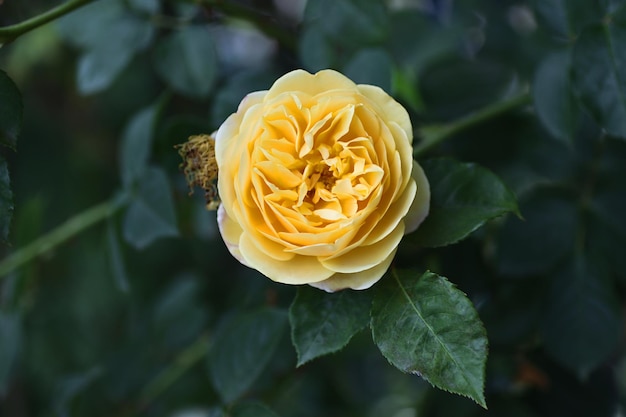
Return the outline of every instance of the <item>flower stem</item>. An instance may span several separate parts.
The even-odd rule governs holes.
[[[19,23],[12,25],[0,28],[0,45],[10,42],[22,35],[64,15],[82,6],[94,1],[95,0],[70,0],[41,14]]]
[[[494,118],[513,109],[529,104],[532,100],[532,96],[526,92],[488,106],[478,111],[461,118],[448,124],[438,125],[427,125],[418,129],[418,136],[422,140],[414,149],[414,156],[417,157],[421,156],[429,150],[449,138],[462,131],[475,126],[483,122]]]
[[[208,351],[209,345],[209,336],[203,333],[198,339],[179,354],[170,364],[170,365],[161,372],[145,386],[141,393],[139,402],[141,409],[145,408],[177,381],[184,373],[204,358]]]
[[[126,198],[115,197],[110,200],[95,206],[71,218],[50,232],[42,236],[8,256],[0,262],[0,279],[41,255],[51,250],[84,230],[97,223],[110,217],[126,203]]]

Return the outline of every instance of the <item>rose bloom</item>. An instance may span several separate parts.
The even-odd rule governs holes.
[[[235,113],[222,124],[215,136],[215,156],[218,167],[218,189],[221,201],[218,211],[219,230],[231,254],[245,265],[255,269],[275,281],[288,284],[307,284],[331,292],[345,288],[366,289],[379,280],[389,267],[402,236],[415,230],[428,214],[430,197],[429,185],[422,169],[412,158],[412,128],[407,111],[380,88],[369,85],[358,85],[334,70],[324,70],[314,74],[298,69],[279,78],[268,91],[255,92],[246,96]]]

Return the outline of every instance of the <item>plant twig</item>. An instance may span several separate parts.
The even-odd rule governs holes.
[[[95,0],[70,0],[62,4],[43,13],[16,24],[0,28],[0,45],[10,42],[22,35],[64,15],[67,14],[76,9],[94,1]]]
[[[526,92],[510,98],[493,104],[450,123],[441,125],[427,125],[419,128],[417,136],[421,138],[421,142],[414,148],[414,156],[419,157],[432,148],[454,135],[462,131],[494,118],[513,109],[529,104],[532,99],[531,95]]]
[[[193,343],[184,350],[171,362],[169,366],[162,371],[153,379],[149,382],[141,392],[139,404],[142,409],[146,407],[170,387],[186,372],[206,356],[209,346],[209,335],[203,334]]]
[[[126,203],[126,199],[117,197],[110,200],[92,207],[66,221],[55,229],[16,251],[0,262],[0,280],[17,269],[63,243],[69,239],[93,225],[111,216]]]

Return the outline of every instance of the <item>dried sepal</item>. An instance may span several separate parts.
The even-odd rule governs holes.
[[[184,173],[190,190],[190,195],[193,194],[193,188],[197,186],[204,190],[207,209],[212,210],[216,210],[219,205],[220,201],[217,189],[217,183],[218,169],[215,157],[215,139],[210,135],[203,134],[191,136],[186,143],[176,146],[183,160],[180,166]]]

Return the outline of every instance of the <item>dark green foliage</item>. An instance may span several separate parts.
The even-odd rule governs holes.
[[[592,25],[586,28],[577,40],[574,48],[573,65],[574,84],[583,102],[596,119],[610,134],[626,138],[626,97],[623,93],[626,89],[626,52],[618,46],[623,44],[626,40],[626,25],[617,20],[605,23]]]
[[[534,77],[533,92],[535,109],[539,118],[546,128],[554,137],[567,143],[571,143],[580,117],[580,111],[572,93],[569,75],[571,58],[570,49],[552,53],[540,64]]]
[[[155,33],[155,29],[141,12],[152,11],[153,7],[142,7],[140,2],[136,2],[141,6],[133,8],[127,8],[123,0],[106,0],[96,2],[61,19],[59,27],[62,36],[75,46],[80,49],[82,53],[78,62],[76,78],[79,91],[84,94],[91,94],[103,91],[111,85],[124,69],[128,66],[135,54],[145,48],[151,41]]]
[[[245,403],[235,407],[232,413],[232,417],[278,417],[276,414],[266,407],[260,404],[255,403],[251,403],[245,404]]]
[[[123,234],[128,243],[139,249],[144,248],[158,238],[178,236],[178,230],[169,182],[164,172],[158,168],[148,168],[140,181],[137,192],[133,197],[124,217],[123,226]]]
[[[617,349],[620,339],[620,331],[624,325],[623,316],[620,311],[618,297],[603,265],[588,262],[581,254],[563,266],[560,270],[556,271],[552,286],[548,294],[550,300],[541,320],[541,329],[547,350],[557,361],[578,374],[584,379]]]
[[[626,410],[625,309],[626,305],[626,8],[625,0],[419,1],[357,0],[309,0],[299,16],[300,0],[98,0],[0,47],[0,271],[34,241],[46,250],[0,277],[0,416],[331,417],[417,416],[424,417],[616,417]],[[378,85],[402,103],[410,113],[417,159],[428,176],[432,194],[430,214],[417,231],[403,238],[389,272],[368,290],[327,293],[314,288],[280,285],[237,263],[221,240],[214,212],[206,212],[202,189],[190,197],[175,147],[192,135],[213,133],[249,92],[268,89],[279,76],[295,68],[340,70],[356,82]],[[75,227],[68,219],[103,201],[115,202],[115,209],[59,246],[46,247],[48,232]],[[0,39],[7,39],[5,28],[67,1],[40,0],[33,2],[0,1]],[[445,140],[424,148],[424,143],[439,133]]]
[[[0,216],[3,220],[0,227],[0,240],[7,241],[14,208],[13,205],[13,194],[11,188],[8,166],[5,160],[0,155]]]
[[[23,107],[22,103],[22,99],[19,91],[13,82],[4,71],[0,70],[0,144],[14,148],[17,146],[17,140],[21,127]]]
[[[423,247],[439,247],[454,243],[464,238],[487,221],[508,212],[517,212],[517,205],[514,195],[495,175],[482,167],[471,164],[464,164],[448,159],[435,159],[423,163],[423,167],[429,180],[431,191],[431,212],[425,221],[410,238],[414,242]]]
[[[289,310],[289,317],[292,330],[292,340],[298,355],[298,365],[301,365],[319,356],[337,351],[344,347],[356,333],[367,326],[370,318],[371,298],[370,292],[342,291],[336,294],[328,294],[312,288],[300,288]]]
[[[239,398],[249,388],[262,372],[272,357],[285,330],[286,321],[286,314],[278,310],[268,309],[261,311],[251,312],[224,323],[216,341],[211,349],[209,357],[209,369],[212,382],[226,404]]]
[[[9,314],[5,313],[0,310],[0,339],[2,342],[0,345],[0,397],[6,395],[7,388],[9,381],[10,372],[17,361],[22,341],[21,326],[21,317],[16,313]]]
[[[199,26],[190,26],[178,32],[173,33],[167,38],[162,40],[155,50],[154,63],[156,69],[160,75],[173,89],[182,94],[192,97],[204,97],[209,93],[214,83],[217,73],[215,48],[212,36],[207,28]]]
[[[483,390],[487,343],[486,333],[470,300],[443,277],[427,271],[421,277],[411,271],[393,271],[382,286],[377,288],[372,311],[372,334],[375,342],[383,354],[391,363],[402,371],[419,375],[435,386],[451,392],[467,396],[486,408]]]

